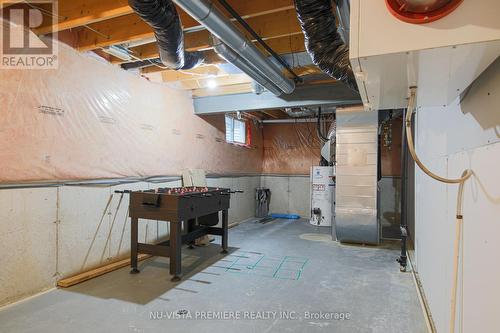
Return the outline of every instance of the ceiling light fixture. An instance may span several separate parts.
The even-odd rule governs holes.
[[[216,80],[214,79],[210,79],[209,81],[208,79],[206,86],[207,84],[207,88],[212,89],[216,88],[218,85]]]
[[[117,45],[113,45],[108,47],[102,48],[102,51],[118,58],[124,61],[130,61],[132,58],[127,49]]]

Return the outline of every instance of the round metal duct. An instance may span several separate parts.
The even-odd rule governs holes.
[[[389,10],[394,16],[401,20],[409,23],[420,24],[427,23],[438,20],[447,15],[457,8],[464,0],[386,0],[386,3]]]

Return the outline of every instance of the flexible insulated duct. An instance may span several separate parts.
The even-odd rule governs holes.
[[[206,27],[212,33],[218,37],[222,42],[228,46],[264,77],[287,95],[294,91],[295,85],[293,81],[283,75],[280,69],[257,49],[252,42],[247,39],[226,16],[209,1],[205,0],[174,0],[175,3]]]
[[[230,63],[231,63],[240,69],[254,80],[260,85],[277,96],[281,95],[282,91],[264,77],[243,59],[235,52],[225,44],[221,41],[213,34],[211,37],[211,43],[216,53]]]
[[[128,62],[121,64],[121,68],[127,70],[142,68],[154,65],[155,66],[165,66],[162,61],[158,58],[153,58],[155,59],[141,60],[130,62]]]
[[[334,78],[343,82],[356,91],[357,87],[349,59],[349,48],[344,43],[337,29],[336,20],[335,16],[332,10],[331,0],[296,0],[295,3],[296,12],[304,34],[306,43],[306,48],[312,59],[314,64],[318,66],[322,71]]]
[[[184,39],[182,27],[179,17],[174,4],[171,0],[129,0],[129,5],[144,21],[152,27],[158,44],[161,62],[168,68],[177,69],[189,69],[194,68],[203,63],[203,57],[201,52],[188,52],[184,50]]]
[[[336,0],[336,9],[338,20],[339,18],[338,30],[345,44],[349,45],[350,37],[349,39],[350,31],[350,0]]]

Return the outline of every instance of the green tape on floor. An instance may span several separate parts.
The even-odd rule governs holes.
[[[303,270],[310,258],[294,256],[271,257],[255,252],[239,250],[238,252],[246,253],[246,256],[240,256],[236,253],[232,254],[236,259],[226,268],[226,272],[237,274],[249,274],[283,280],[299,280]]]

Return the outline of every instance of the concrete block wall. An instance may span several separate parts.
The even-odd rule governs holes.
[[[127,257],[130,249],[130,225],[128,215],[128,195],[124,195],[120,203],[121,194],[115,194],[114,191],[123,189],[140,190],[161,187],[181,186],[181,180],[162,183],[146,183],[142,182],[106,187],[67,186],[23,189],[10,189],[0,190],[0,243],[4,252],[0,274],[0,305],[12,302],[55,286],[57,280]],[[255,176],[208,178],[207,183],[212,186],[243,190],[245,193],[232,195],[229,216],[229,223],[241,221],[254,216],[254,191],[260,184],[260,175]],[[152,243],[169,237],[168,223],[147,220],[139,223],[139,240]]]
[[[232,194],[230,204],[231,208],[229,211],[229,224],[245,220],[255,215],[255,188],[260,187],[260,175],[255,176],[235,177],[209,178],[207,180],[207,185],[211,186],[229,188],[233,190],[241,190],[245,192],[239,193]]]
[[[263,175],[261,178],[261,187],[269,188],[271,190],[270,213],[274,213],[297,214],[305,218],[309,218],[311,209],[310,186],[310,179],[309,175],[286,175],[282,176],[272,175]]]
[[[24,189],[0,191],[0,244],[2,244],[2,254],[0,276],[0,305],[9,301],[27,296],[54,285],[56,267],[55,262],[56,248],[57,188],[42,188],[40,189]]]

